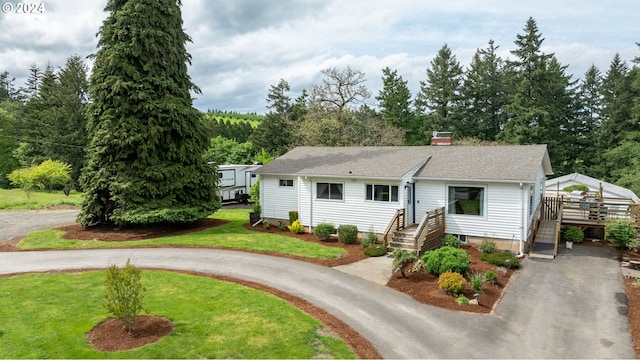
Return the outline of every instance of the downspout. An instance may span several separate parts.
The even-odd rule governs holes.
[[[525,193],[523,183],[520,183],[521,197],[521,223],[520,230],[521,232],[519,242],[519,253],[515,257],[520,258],[524,257],[523,248],[524,244],[523,243],[525,235],[525,227],[526,205],[525,207],[526,202]]]
[[[312,223],[313,225],[313,182],[305,176],[305,180],[308,180],[309,184],[309,192],[310,196],[309,203],[309,233],[313,233]]]

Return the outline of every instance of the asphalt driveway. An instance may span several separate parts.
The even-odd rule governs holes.
[[[0,253],[0,274],[107,267],[112,264],[123,265],[129,257],[136,266],[196,271],[233,277],[261,283],[286,291],[325,309],[345,322],[368,339],[385,358],[633,358],[634,354],[628,330],[620,271],[607,249],[578,250],[550,262],[526,261],[523,269],[512,281],[508,292],[493,316],[448,311],[424,305],[403,294],[376,283],[332,269],[294,260],[244,252],[201,249],[120,249]]]

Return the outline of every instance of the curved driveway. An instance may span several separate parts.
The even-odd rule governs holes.
[[[190,270],[259,282],[295,295],[323,308],[346,323],[370,341],[384,358],[634,358],[626,315],[626,306],[621,274],[616,260],[607,249],[575,246],[572,253],[564,253],[552,261],[527,260],[523,269],[511,281],[510,288],[493,315],[483,315],[448,311],[420,304],[408,296],[391,289],[333,269],[299,261],[244,252],[204,249],[118,249],[0,253],[0,274],[94,268],[105,268],[112,264],[123,265],[129,257],[136,266],[182,270]]]

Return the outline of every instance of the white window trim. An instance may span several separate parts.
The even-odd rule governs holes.
[[[313,185],[314,189],[315,197],[313,198],[317,201],[328,202],[344,202],[346,197],[345,193],[346,187],[344,182],[328,181],[315,181]],[[340,184],[342,187],[342,199],[320,198],[318,196],[318,188],[317,190],[318,183],[336,184]]]
[[[365,202],[376,203],[400,203],[401,198],[400,193],[400,187],[396,184],[374,183],[365,183],[364,192],[364,196]],[[375,186],[388,186],[389,190],[389,200],[387,201],[375,200]],[[367,199],[367,187],[372,185],[372,200]],[[397,189],[397,200],[392,200],[392,193],[391,188],[395,186]]]
[[[450,184],[446,184],[445,189],[445,210],[446,216],[461,217],[465,218],[480,219],[487,219],[488,197],[488,185],[484,184],[476,184],[454,183]],[[482,215],[462,214],[449,213],[449,187],[464,187],[483,188],[484,198],[482,211]]]

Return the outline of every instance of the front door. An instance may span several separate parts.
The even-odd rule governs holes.
[[[406,187],[406,224],[407,226],[412,224],[415,223],[414,197],[414,183],[409,183]]]

